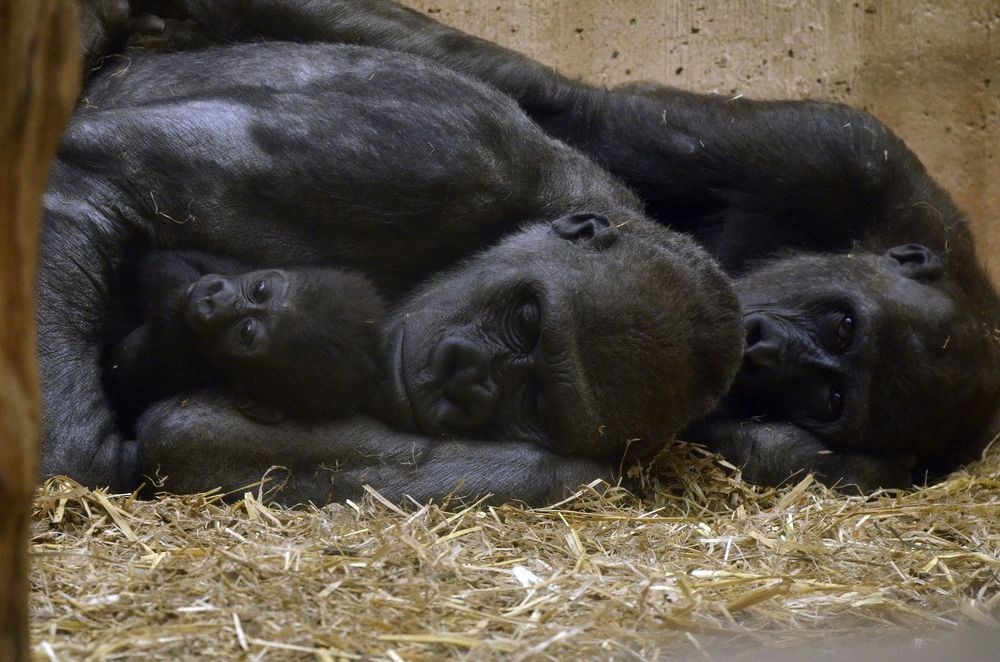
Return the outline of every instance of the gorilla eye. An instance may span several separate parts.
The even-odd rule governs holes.
[[[257,326],[256,321],[252,318],[248,318],[242,322],[238,334],[240,344],[244,347],[250,347],[256,339],[257,333]]]
[[[527,299],[519,305],[513,321],[515,326],[514,334],[516,339],[517,348],[526,353],[532,351],[538,343],[541,330],[541,314],[537,302],[532,299]]]
[[[838,350],[842,351],[848,348],[852,344],[855,326],[853,318],[850,315],[844,314],[841,319],[836,330],[836,345]]]
[[[250,294],[252,301],[259,303],[263,302],[266,299],[268,292],[267,282],[262,279],[257,281],[251,286]]]
[[[843,411],[844,401],[843,394],[838,388],[834,387],[829,390],[827,401],[827,413],[830,421],[838,419]]]

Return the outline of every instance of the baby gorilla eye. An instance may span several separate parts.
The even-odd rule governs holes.
[[[254,302],[259,303],[263,302],[268,297],[268,286],[266,280],[260,279],[253,284],[250,291],[251,298]]]
[[[240,345],[247,348],[253,344],[257,336],[257,323],[255,319],[251,318],[246,318],[241,324],[238,333],[238,337]]]
[[[844,314],[841,318],[836,330],[836,337],[835,342],[838,350],[842,351],[848,348],[851,344],[853,340],[855,325],[853,318],[848,314]]]

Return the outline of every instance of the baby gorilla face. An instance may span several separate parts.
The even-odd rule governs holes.
[[[205,359],[254,400],[279,407],[283,412],[311,418],[328,418],[358,408],[372,392],[376,373],[375,360],[383,302],[372,284],[359,273],[332,269],[309,268],[288,270],[271,269],[230,276],[208,274],[188,287],[182,309],[183,317]]]
[[[207,274],[188,287],[183,313],[185,321],[206,355],[224,365],[271,361],[275,360],[272,344],[276,330],[288,325],[289,320],[301,307],[296,298],[302,291],[303,272],[270,269],[231,276]]]

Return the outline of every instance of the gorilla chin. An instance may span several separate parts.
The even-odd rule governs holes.
[[[994,412],[998,395],[990,364],[979,359],[986,338],[984,323],[963,298],[963,292],[945,276],[939,257],[922,245],[896,246],[882,255],[786,256],[761,266],[735,284],[743,308],[746,349],[733,389],[713,418],[734,420],[759,417],[766,421],[792,423],[836,450],[858,449],[897,457],[917,474],[925,468],[921,459],[932,455],[928,466],[944,462],[929,453],[947,438],[964,448],[982,446],[973,440]]]
[[[562,454],[584,454],[590,457],[640,457],[656,450],[674,433],[707,414],[728,389],[739,361],[741,329],[738,303],[729,282],[710,257],[690,239],[649,223],[616,227],[603,216],[579,214],[547,224],[532,225],[421,287],[390,313],[384,328],[384,355],[389,365],[372,413],[403,429],[428,435],[532,442]]]

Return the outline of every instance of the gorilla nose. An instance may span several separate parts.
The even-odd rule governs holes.
[[[195,318],[206,324],[210,324],[218,320],[225,311],[233,307],[235,293],[227,279],[211,275],[200,278],[188,289],[188,301],[194,313]]]
[[[434,407],[434,417],[439,426],[451,432],[460,433],[470,433],[481,431],[493,417],[498,397],[498,389],[490,374],[490,354],[468,339],[451,337],[443,339],[436,347],[430,361],[430,371],[431,383],[439,389],[441,395]]]
[[[750,314],[744,320],[746,343],[743,359],[744,369],[752,371],[771,370],[779,368],[782,360],[782,348],[780,340],[781,335],[775,327],[775,322],[765,315]]]

